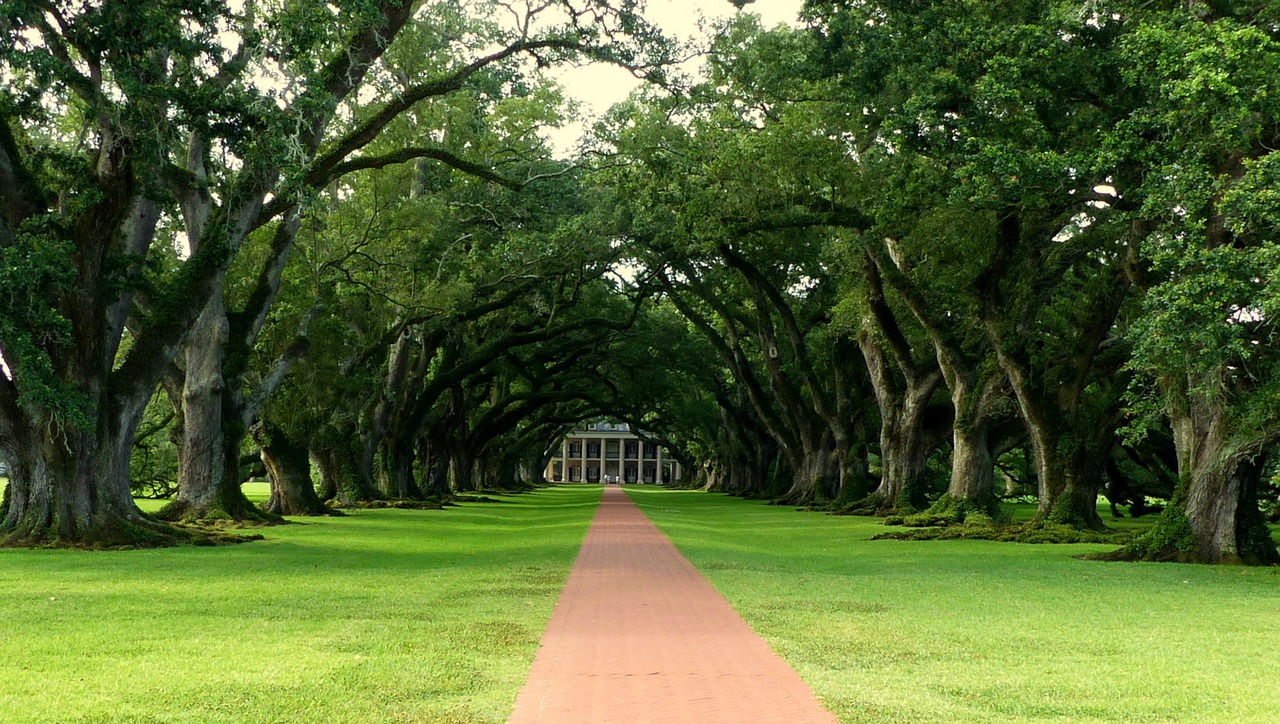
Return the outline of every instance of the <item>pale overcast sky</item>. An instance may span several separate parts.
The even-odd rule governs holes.
[[[585,124],[589,125],[615,103],[622,100],[639,85],[639,81],[620,68],[599,64],[574,68],[557,68],[551,73],[566,89],[566,93],[580,102]],[[679,38],[699,35],[698,24],[700,17],[710,21],[729,17],[738,12],[729,0],[648,0],[646,16],[669,34]],[[765,28],[782,23],[795,23],[804,0],[758,0],[745,6],[744,11],[759,15]],[[553,132],[551,137],[558,149],[564,152],[573,148],[582,133],[582,125]]]

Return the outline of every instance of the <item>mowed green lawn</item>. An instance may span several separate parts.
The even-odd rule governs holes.
[[[505,720],[533,659],[537,644],[600,498],[599,486],[558,488],[440,511],[374,510],[263,530],[269,540],[231,547],[109,552],[0,549],[0,722],[481,722]]]
[[[845,722],[1151,721],[1276,722],[1280,711],[1280,570],[1158,564],[1127,564],[1080,561],[1074,556],[1110,548],[1096,545],[1041,546],[975,541],[867,541],[885,528],[872,519],[827,516],[705,493],[631,487],[626,491],[747,620],[809,682],[823,702]]]
[[[600,486],[568,486],[440,511],[380,510],[264,530],[269,540],[235,547],[113,552],[0,550],[0,722],[407,722],[487,722],[507,717],[600,495]],[[1106,546],[1033,546],[966,541],[929,542],[867,541],[884,527],[869,519],[832,517],[704,493],[628,487],[636,501],[845,721],[1275,721],[1275,702],[1280,700],[1280,570],[1084,562],[1073,557]]]

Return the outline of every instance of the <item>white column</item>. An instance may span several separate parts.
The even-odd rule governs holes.
[[[565,436],[562,440],[560,459],[561,465],[561,477],[559,482],[563,483],[568,481],[568,456],[567,452],[568,442],[568,436]]]

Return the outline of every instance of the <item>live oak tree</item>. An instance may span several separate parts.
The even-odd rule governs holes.
[[[866,402],[858,390],[854,346],[826,329],[831,297],[822,258],[832,226],[858,224],[861,218],[838,204],[842,149],[819,133],[822,118],[808,104],[787,102],[788,95],[811,93],[766,59],[804,61],[803,37],[785,29],[759,35],[757,46],[741,47],[732,44],[757,35],[759,29],[748,22],[730,26],[713,53],[711,80],[685,100],[675,99],[634,106],[608,139],[627,161],[616,173],[631,215],[626,235],[638,248],[637,257],[661,278],[666,296],[710,342],[786,460],[793,482],[785,497],[796,502],[828,502],[842,496],[861,497],[867,493],[866,446],[855,428]]]
[[[964,244],[967,256],[958,271],[980,264],[969,304],[955,310],[967,316],[975,313],[1014,395],[1035,456],[1042,522],[1101,528],[1094,501],[1120,412],[1121,383],[1115,374],[1124,360],[1123,330],[1129,287],[1128,265],[1141,238],[1095,190],[1115,172],[1102,150],[1102,136],[1129,108],[1127,99],[1099,104],[1114,71],[1104,60],[1109,35],[1088,16],[1049,4],[996,3],[985,6],[917,6],[882,3],[813,2],[808,4],[822,36],[821,64],[849,95],[848,133],[868,150],[867,161],[888,155],[900,173],[942,174],[947,181],[903,189],[933,194],[927,204],[946,212],[975,238]],[[885,272],[891,259],[874,237],[868,245]],[[868,197],[864,211],[879,218],[877,198]],[[948,275],[952,270],[936,266],[931,274]],[[951,234],[938,237],[940,246],[952,242]],[[959,384],[965,376],[950,374],[949,382]]]
[[[172,519],[219,517],[255,520],[265,519],[240,493],[241,477],[237,462],[244,439],[266,400],[308,348],[305,330],[311,315],[303,314],[294,340],[283,346],[252,383],[248,385],[249,361],[277,295],[300,227],[296,220],[259,240],[262,250],[252,257],[256,270],[241,269],[242,281],[238,280],[235,303],[216,294],[187,338],[182,354],[181,369],[206,369],[205,375],[183,375],[183,462],[178,497],[158,515]],[[394,49],[380,73],[399,77],[402,92],[410,79],[437,74],[439,89],[392,124],[368,146],[366,156],[349,168],[376,168],[419,157],[416,172],[430,175],[432,163],[467,174],[515,189],[520,183],[491,170],[493,148],[507,142],[510,156],[520,153],[521,139],[500,139],[478,144],[476,137],[485,131],[456,132],[455,126],[471,124],[452,120],[461,104],[466,115],[503,119],[503,92],[492,68],[473,62],[454,70],[440,71],[458,63],[454,38],[481,34],[458,9],[432,8],[431,23],[419,23]],[[321,198],[352,192],[353,180],[316,180],[328,182]],[[369,243],[368,233],[387,233],[366,227],[362,243]],[[550,105],[555,99],[543,96],[541,103]],[[366,212],[375,217],[379,210],[366,208]],[[443,136],[440,141],[425,141],[435,135]]]
[[[483,50],[393,88],[372,71],[402,28],[419,20],[420,3],[405,0],[376,3],[171,3],[50,3],[19,0],[0,10],[0,75],[10,80],[0,98],[0,242],[13,276],[0,347],[10,373],[0,380],[0,444],[13,472],[1,528],[8,542],[161,543],[180,534],[141,516],[129,495],[127,460],[139,417],[189,331],[201,320],[220,352],[186,361],[184,397],[186,435],[218,437],[227,423],[238,433],[244,418],[220,416],[221,341],[230,332],[219,310],[223,274],[247,236],[259,227],[288,238],[313,190],[354,169],[392,162],[360,154],[389,124],[425,99],[447,92],[487,65],[526,52],[554,62],[565,52],[594,52],[626,61],[622,40],[645,29],[628,2],[618,9],[568,1],[547,4],[563,20],[536,37],[528,23],[486,55]],[[228,467],[218,446],[197,472],[216,492],[196,491],[195,509],[227,508],[220,482]],[[170,275],[150,261],[174,228],[189,255]],[[437,148],[402,148],[398,160],[439,155]],[[262,309],[246,309],[250,331]],[[133,344],[117,358],[127,328]]]
[[[953,236],[955,228],[965,229],[964,215],[952,215],[944,208],[917,207],[914,201],[920,197],[920,186],[912,185],[916,193],[898,197],[908,201],[895,224],[884,224],[877,230],[887,233],[882,242],[867,234],[861,245],[874,268],[866,274],[899,300],[920,325],[951,401],[951,472],[946,492],[921,516],[906,519],[911,524],[959,523],[974,513],[992,518],[999,518],[994,469],[995,424],[1000,416],[1009,414],[1007,382],[977,321],[976,304],[969,292],[977,270],[964,264],[966,239]]]
[[[410,3],[324,10],[328,32],[301,36],[298,17],[281,16],[278,34],[258,32],[259,12],[252,2],[237,13],[215,3],[156,5],[111,2],[93,5],[16,2],[4,7],[4,75],[15,80],[4,92],[0,137],[4,206],[0,243],[16,265],[26,266],[20,284],[35,285],[24,309],[6,310],[2,352],[12,374],[0,382],[0,437],[14,473],[3,527],[9,542],[117,543],[162,542],[176,531],[144,520],[128,495],[128,454],[142,409],[204,305],[219,292],[220,275],[248,233],[299,203],[300,172],[318,153],[327,123],[411,14]],[[151,252],[164,245],[162,219],[184,233],[190,257],[171,275],[157,275]],[[261,87],[261,76],[300,55],[315,59],[311,72],[286,94]],[[128,326],[132,345],[117,359]]]
[[[361,504],[377,497],[404,500],[442,499],[460,491],[522,477],[550,443],[548,428],[581,418],[587,411],[565,413],[558,410],[589,393],[581,385],[599,378],[598,362],[607,357],[610,335],[627,326],[640,299],[628,300],[605,284],[617,254],[603,235],[592,233],[577,169],[546,159],[545,149],[514,155],[515,141],[494,136],[491,142],[508,152],[501,170],[531,181],[516,192],[499,184],[410,167],[372,172],[322,216],[302,228],[303,260],[285,279],[320,279],[308,293],[291,293],[288,304],[295,318],[303,313],[297,302],[311,293],[328,308],[316,321],[326,330],[346,328],[342,345],[328,343],[301,364],[299,382],[314,392],[326,411],[304,412],[312,422],[311,447],[321,470],[323,494],[345,504]],[[284,389],[290,400],[302,398],[287,381]],[[499,122],[504,114],[487,113],[488,122]],[[293,404],[291,417],[307,407]]]
[[[1191,3],[1171,7],[1123,6],[1121,67],[1142,108],[1108,138],[1122,164],[1143,170],[1119,189],[1141,208],[1136,212],[1148,229],[1142,250],[1149,265],[1136,281],[1148,289],[1143,316],[1135,325],[1136,348],[1130,367],[1139,374],[1131,391],[1135,407],[1146,416],[1163,413],[1172,425],[1179,479],[1168,508],[1152,531],[1117,557],[1206,562],[1280,563],[1275,544],[1259,510],[1257,497],[1267,453],[1280,442],[1280,349],[1277,345],[1276,324],[1280,309],[1280,206],[1275,195],[1280,179],[1280,104],[1270,90],[1280,69],[1280,14],[1272,3]]]
[[[918,512],[926,505],[927,458],[941,442],[947,428],[928,423],[935,395],[944,380],[937,362],[926,345],[911,341],[920,334],[908,334],[910,315],[894,309],[890,303],[880,271],[866,254],[859,264],[861,315],[852,333],[857,338],[879,410],[881,482],[869,498],[852,503],[848,511],[904,515]]]

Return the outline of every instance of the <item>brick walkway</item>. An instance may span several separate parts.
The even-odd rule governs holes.
[[[542,644],[509,723],[541,722],[550,724],[622,722],[689,723],[703,724],[761,722],[836,722],[817,702],[807,686],[730,607],[726,601],[629,500],[618,486],[606,486],[604,497],[542,639]]]

